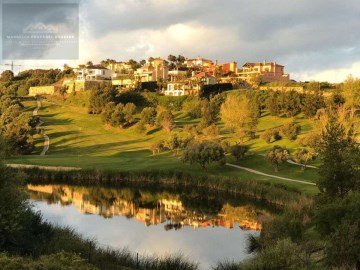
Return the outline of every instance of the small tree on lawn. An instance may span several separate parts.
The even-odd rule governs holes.
[[[196,163],[200,165],[204,170],[207,165],[213,162],[220,162],[221,165],[223,165],[225,161],[225,156],[224,151],[218,142],[204,141],[203,142],[190,144],[187,146],[183,153],[182,159],[184,163],[185,162],[192,164]]]
[[[153,154],[154,155],[159,154],[161,152],[166,150],[167,149],[165,145],[165,141],[163,140],[159,140],[161,141],[158,141],[151,145],[150,149],[152,150]]]
[[[211,125],[203,129],[203,134],[210,139],[214,139],[214,138],[218,137],[219,133],[219,131],[218,127],[214,124]]]
[[[156,121],[156,117],[157,113],[155,108],[151,107],[147,107],[143,109],[141,113],[141,121],[144,125],[148,125],[152,126],[154,125]]]
[[[302,169],[303,171],[305,170],[308,163],[310,161],[316,158],[316,154],[312,151],[305,148],[299,148],[299,150],[298,148],[293,156],[294,160],[294,161],[302,165]]]
[[[293,122],[287,124],[285,124],[281,130],[284,135],[290,140],[296,140],[297,136],[299,135],[301,131],[301,127],[300,125]]]
[[[243,145],[238,144],[231,146],[230,150],[231,154],[231,155],[235,157],[237,161],[244,158],[247,151],[248,151],[249,147],[247,145]]]
[[[284,162],[288,160],[290,154],[288,150],[284,147],[284,148],[280,146],[274,146],[273,149],[266,154],[266,158],[273,166],[276,172],[278,172],[279,166]]]
[[[174,121],[174,117],[171,111],[165,110],[158,114],[158,116],[157,121],[160,127],[161,126],[166,132],[170,132],[175,126]]]
[[[126,103],[123,109],[124,116],[125,122],[124,126],[125,125],[132,125],[130,124],[134,123],[135,119],[134,115],[136,110],[136,105],[133,103]]]

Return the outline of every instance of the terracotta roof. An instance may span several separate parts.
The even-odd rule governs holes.
[[[204,72],[199,72],[201,73],[198,73],[194,76],[197,77],[201,78],[204,77],[214,77],[208,73]]]
[[[263,66],[261,65],[275,64],[277,66],[285,67],[282,65],[278,64],[275,62],[246,62],[243,66],[243,67],[247,67],[249,66],[254,67],[252,66],[258,65]]]
[[[110,70],[107,68],[102,66],[96,65],[92,65],[94,66],[88,66],[85,68],[90,69],[99,69]]]

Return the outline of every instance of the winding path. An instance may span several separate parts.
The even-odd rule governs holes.
[[[43,135],[44,141],[44,146],[42,152],[39,154],[42,156],[46,155],[46,152],[49,150],[50,140],[48,136],[48,135],[45,134],[43,129],[41,127],[44,123],[44,122],[40,120],[38,124],[36,125],[36,129],[39,130],[40,130],[42,137]],[[38,116],[38,112],[42,105],[40,99],[38,99],[37,102],[37,108],[35,108],[33,112],[33,116]]]
[[[284,180],[284,181],[295,182],[309,185],[313,185],[316,186],[316,184],[315,183],[299,180],[288,178],[278,176],[274,175],[267,174],[256,170],[229,163],[226,163],[226,165],[232,167],[250,172],[255,174],[269,177]]]

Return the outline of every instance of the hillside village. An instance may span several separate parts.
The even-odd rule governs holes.
[[[275,62],[247,62],[239,67],[237,62],[232,62],[220,64],[216,61],[211,60],[199,57],[195,58],[186,58],[180,55],[177,57],[169,54],[168,59],[150,57],[147,61],[143,60],[139,62],[132,60],[125,62],[119,62],[109,59],[103,61],[99,64],[95,65],[90,61],[85,65],[80,65],[75,68],[65,65],[63,70],[72,71],[72,74],[65,77],[62,81],[52,85],[44,86],[31,87],[28,95],[33,96],[41,94],[51,94],[60,89],[65,89],[67,93],[88,90],[104,81],[111,81],[113,86],[117,86],[121,90],[141,90],[156,91],[167,96],[180,96],[191,95],[198,96],[202,90],[207,89],[208,91],[215,92],[249,86],[254,87],[258,87],[260,83],[271,83],[273,82],[290,83],[290,75],[285,73],[285,67]]]

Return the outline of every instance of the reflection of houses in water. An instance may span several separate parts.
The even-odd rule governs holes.
[[[94,199],[82,189],[73,189],[66,186],[51,186],[53,185],[40,186],[28,185],[28,190],[48,195],[48,202],[59,202],[64,205],[73,204],[81,213],[88,214],[100,215],[106,218],[110,218],[114,216],[124,216],[135,219],[142,222],[147,226],[161,224],[166,222],[164,227],[166,230],[173,229],[178,229],[184,226],[189,226],[194,228],[215,227],[222,227],[232,229],[236,222],[242,230],[262,230],[262,217],[255,216],[252,218],[247,215],[248,209],[245,207],[232,207],[225,204],[221,213],[213,214],[204,214],[186,210],[181,201],[172,199],[161,199],[151,206],[145,207],[141,207],[135,202],[118,198],[114,198],[111,202],[106,200],[100,201]],[[235,213],[230,213],[232,211]]]

